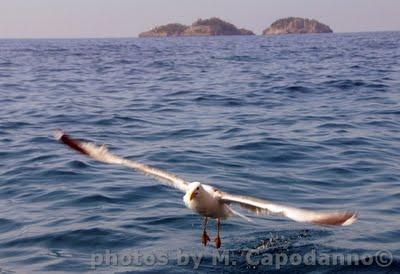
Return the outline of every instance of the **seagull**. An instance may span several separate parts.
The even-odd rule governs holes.
[[[236,195],[224,192],[212,186],[198,182],[188,182],[174,174],[138,162],[133,160],[120,157],[109,152],[105,145],[99,146],[93,143],[75,139],[66,134],[60,130],[56,130],[54,133],[55,138],[72,149],[98,161],[106,163],[125,166],[134,169],[152,177],[169,186],[184,192],[183,201],[186,206],[203,217],[203,232],[201,238],[202,243],[205,247],[210,240],[207,231],[207,225],[209,218],[217,220],[217,235],[214,240],[216,248],[220,248],[221,244],[220,231],[221,221],[234,216],[240,217],[250,221],[248,217],[238,212],[231,207],[232,204],[236,204],[257,214],[272,214],[281,215],[295,221],[319,225],[336,226],[347,226],[352,224],[358,219],[358,213],[350,211],[338,212],[318,212],[275,203],[265,200],[253,197],[241,195]]]

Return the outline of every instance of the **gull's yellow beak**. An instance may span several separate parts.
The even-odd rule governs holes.
[[[196,195],[196,193],[197,192],[193,191],[190,196],[190,200],[191,202]]]

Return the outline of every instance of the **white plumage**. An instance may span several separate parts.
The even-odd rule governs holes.
[[[137,170],[155,178],[160,181],[185,193],[183,200],[186,206],[205,218],[203,237],[203,243],[207,244],[209,238],[206,232],[206,227],[208,218],[213,218],[218,220],[218,235],[215,241],[218,248],[220,245],[219,228],[220,220],[233,216],[239,216],[248,220],[248,218],[232,209],[229,204],[237,204],[258,214],[274,214],[281,215],[298,222],[303,222],[321,225],[334,225],[345,226],[353,224],[357,219],[357,213],[351,212],[338,212],[322,213],[274,203],[261,199],[248,196],[235,195],[223,192],[211,186],[197,182],[189,183],[174,174],[131,160],[120,157],[113,154],[104,146],[99,147],[92,143],[80,141],[72,138],[61,131],[56,131],[54,135],[59,140],[71,148],[99,161],[112,164],[123,165]]]

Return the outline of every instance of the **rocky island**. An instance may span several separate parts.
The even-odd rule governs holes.
[[[190,26],[174,23],[156,27],[148,31],[139,34],[139,37],[158,37],[181,36],[206,36],[229,35],[255,35],[252,31],[241,28],[237,28],[236,26],[232,24],[215,17],[208,19],[199,19]]]
[[[333,31],[329,26],[317,21],[318,20],[295,17],[290,17],[288,18],[280,19],[276,21],[268,28],[263,31],[263,35],[289,34],[295,34],[316,33],[332,33]]]

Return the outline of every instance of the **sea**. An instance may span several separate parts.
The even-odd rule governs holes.
[[[0,273],[342,273],[400,273],[400,32],[355,33],[257,36],[187,37],[141,39],[0,39]],[[205,247],[201,244],[202,218],[184,206],[180,192],[126,167],[96,162],[67,148],[53,137],[54,129],[62,129],[73,137],[105,145],[115,154],[169,171],[187,180],[209,184],[229,193],[253,196],[277,203],[320,211],[357,211],[360,217],[354,225],[340,227],[320,226],[292,221],[282,216],[258,215],[233,205],[234,209],[252,219],[233,218],[222,221],[221,232],[222,248],[216,249],[213,240],[216,234],[215,220],[210,220],[208,226],[211,242]]]

